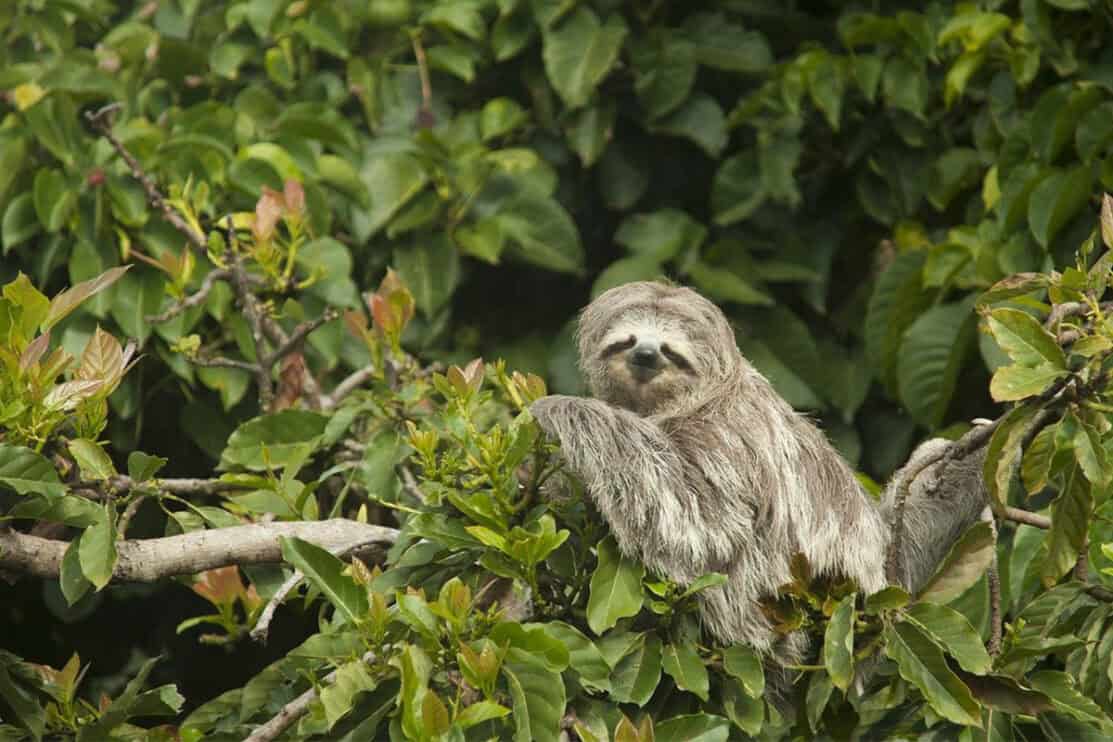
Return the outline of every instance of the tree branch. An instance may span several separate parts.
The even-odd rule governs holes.
[[[298,537],[335,553],[358,551],[371,545],[392,544],[398,535],[395,529],[344,519],[331,519],[322,521],[276,522],[207,530],[160,538],[121,541],[116,544],[118,556],[112,575],[112,582],[153,582],[168,576],[192,574],[221,566],[282,562],[280,537]],[[58,578],[68,541],[41,538],[13,531],[0,532],[0,568],[45,578]]]
[[[86,112],[85,117],[92,127],[108,140],[118,154],[126,163],[132,175],[142,185],[150,203],[162,213],[164,219],[188,240],[191,246],[202,253],[207,252],[207,243],[205,237],[194,229],[163,197],[153,180],[134,157],[111,131],[110,116],[122,107],[120,103],[111,103],[94,112]]]
[[[211,271],[206,275],[197,291],[172,305],[161,314],[145,316],[145,320],[150,323],[162,323],[172,320],[188,309],[204,303],[218,281],[227,281],[231,276],[231,272],[226,269],[217,269]]]
[[[338,406],[340,402],[365,383],[375,376],[376,370],[373,366],[367,366],[354,372],[340,382],[330,394],[322,395],[320,405],[322,410],[329,410]]]
[[[310,706],[318,697],[318,687],[311,687],[287,704],[273,717],[265,723],[256,728],[249,736],[245,738],[244,742],[269,742],[278,738],[281,734],[301,717],[307,713]],[[333,670],[322,680],[321,685],[331,685],[337,678],[338,670]],[[375,659],[375,654],[368,652],[363,655],[362,660],[365,664],[371,664]]]
[[[1004,518],[1010,521],[1043,529],[1051,529],[1051,519],[1046,516],[1034,513],[1018,508],[1008,506],[1004,508]]]

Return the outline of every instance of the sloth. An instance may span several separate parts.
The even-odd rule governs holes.
[[[803,554],[815,577],[850,578],[867,595],[886,586],[885,566],[894,493],[903,482],[899,472],[880,503],[864,491],[851,469],[816,426],[793,409],[740,353],[729,321],[715,305],[691,289],[658,282],[636,282],[607,290],[582,311],[577,332],[580,364],[594,398],[554,395],[539,399],[529,408],[545,433],[559,441],[566,465],[578,476],[613,533],[622,553],[682,585],[713,571],[727,576],[724,585],[700,593],[700,619],[711,635],[722,643],[744,642],[780,664],[798,663],[807,651],[807,640],[798,633],[778,636],[762,608],[762,600],[777,595],[778,588],[791,581],[790,565],[795,554]],[[954,539],[979,517],[984,499],[976,462],[968,465],[962,487],[974,491],[932,495],[935,489],[916,479],[906,505],[902,584],[913,591],[927,579]],[[915,470],[919,457],[937,453],[931,447],[918,451],[904,471]]]

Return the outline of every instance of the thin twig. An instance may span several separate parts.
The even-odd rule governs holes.
[[[421,87],[422,101],[416,123],[419,128],[431,128],[435,122],[432,106],[432,90],[425,51],[418,34],[414,33],[411,39],[418,68]]]
[[[161,212],[165,220],[184,236],[195,249],[203,253],[207,251],[207,244],[204,236],[198,232],[164,199],[153,180],[134,157],[111,131],[110,117],[123,106],[118,103],[111,103],[94,112],[86,112],[85,118],[98,132],[108,140],[118,154],[126,163],[133,177],[140,182],[143,187],[149,202]]]
[[[403,463],[398,465],[397,469],[405,492],[409,494],[420,502],[426,502],[426,497],[408,464]]]
[[[302,322],[296,326],[284,343],[280,345],[261,362],[262,366],[271,367],[288,354],[298,349],[307,336],[320,327],[327,323],[338,319],[340,315],[336,309],[328,307],[320,317]]]
[[[334,408],[349,395],[376,375],[376,369],[372,366],[366,366],[354,372],[344,379],[334,388],[330,394],[322,395],[320,403],[321,409],[326,411]]]
[[[123,540],[126,536],[126,532],[131,521],[139,509],[148,498],[148,495],[138,495],[129,502],[124,512],[117,523],[117,532],[119,540]]]
[[[273,717],[255,729],[249,736],[245,738],[244,742],[270,742],[276,739],[288,728],[308,712],[310,706],[317,699],[319,692],[316,686],[310,688],[288,703]],[[322,686],[330,685],[336,681],[338,670],[334,670],[324,677],[321,682]],[[375,655],[371,652],[366,652],[361,659],[366,664],[372,664],[375,660]]]
[[[252,374],[257,374],[261,365],[220,356],[210,358],[194,357],[190,358],[191,362],[198,366],[216,368],[228,368],[242,370]]]
[[[199,305],[205,302],[218,281],[227,280],[231,274],[227,269],[216,269],[206,275],[198,291],[173,304],[165,311],[159,314],[146,316],[145,320],[150,323],[160,323],[172,320],[188,309]]]
[[[1003,633],[1003,623],[998,553],[998,528],[991,510],[988,505],[983,513],[983,518],[988,521],[991,529],[993,548],[992,562],[986,574],[989,593],[990,621],[990,632],[986,645],[986,649],[990,656],[995,656],[1000,652]]]
[[[271,622],[279,604],[283,602],[287,596],[304,578],[304,574],[299,570],[295,569],[293,573],[285,580],[265,606],[250,634],[251,639],[259,643],[265,643],[267,639]]]
[[[1006,520],[1043,529],[1050,529],[1052,524],[1051,519],[1045,516],[1009,506],[1005,506],[1003,514]]]

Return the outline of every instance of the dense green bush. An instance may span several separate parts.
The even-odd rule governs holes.
[[[172,1],[124,7],[106,0],[17,0],[0,15],[0,285],[0,567],[17,581],[0,614],[0,738],[65,734],[240,739],[315,683],[323,689],[286,738],[431,737],[553,739],[562,725],[584,738],[723,739],[729,735],[890,734],[1049,739],[1107,736],[1113,700],[1109,528],[1108,257],[1094,233],[1101,190],[1113,190],[1113,61],[1108,4],[1083,0],[868,5],[510,0]],[[889,475],[926,431],[959,436],[977,414],[995,418],[987,478],[999,524],[1000,589],[979,578],[994,548],[988,528],[970,532],[927,594],[914,601],[895,591],[856,601],[852,585],[810,585],[805,566],[776,607],[786,627],[814,632],[822,653],[798,672],[798,718],[764,703],[761,665],[747,648],[704,646],[692,611],[700,585],[670,586],[619,556],[580,496],[552,503],[537,494],[559,460],[521,409],[545,389],[580,392],[569,323],[578,307],[607,286],[664,274],[694,286],[725,307],[746,354],[795,407],[815,412],[846,458],[876,480]],[[248,634],[291,572],[244,557],[237,568],[169,570],[213,608],[202,616],[183,585],[144,579],[134,537],[215,534],[253,521],[310,525],[283,540],[281,556],[304,575],[306,598],[278,609],[301,618],[265,655],[246,649]],[[128,600],[168,606],[153,640],[94,622]],[[991,658],[979,638],[994,636],[996,597],[1006,622],[1002,650]],[[58,560],[21,558],[27,538],[44,538]],[[854,665],[881,658],[866,689],[851,684]],[[331,542],[312,529],[341,517],[354,526]],[[206,658],[202,681],[179,674],[191,656]],[[157,714],[177,715],[170,726],[142,733]],[[367,545],[392,540],[387,559]],[[467,364],[480,354],[507,364]]]

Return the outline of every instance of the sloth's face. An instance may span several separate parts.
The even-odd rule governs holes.
[[[683,321],[664,312],[650,308],[632,308],[609,329],[602,341],[598,359],[605,368],[606,384],[596,392],[608,401],[644,415],[659,411],[677,397],[691,390],[698,383],[695,350],[683,327]]]

